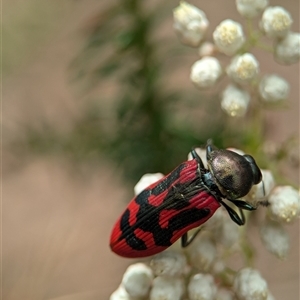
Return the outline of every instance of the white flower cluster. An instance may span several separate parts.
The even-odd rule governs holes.
[[[268,170],[262,170],[263,179],[261,183],[253,187],[246,197],[246,201],[254,206],[258,206],[260,204],[267,206],[265,221],[261,226],[260,233],[261,238],[267,250],[281,259],[285,259],[287,256],[289,248],[289,237],[284,225],[294,222],[299,218],[300,212],[300,196],[297,190],[290,186],[276,186],[272,173]]]
[[[224,208],[220,207],[210,219],[202,226],[202,230],[184,251],[180,250],[175,251],[177,244],[173,245],[173,250],[167,250],[152,257],[149,265],[144,263],[136,263],[128,267],[117,290],[112,293],[110,300],[183,300],[213,300],[218,299],[227,300],[239,299],[243,300],[258,299],[265,299],[270,300],[274,299],[269,290],[267,283],[256,269],[242,268],[235,274],[228,265],[228,258],[241,252],[247,233],[233,222]],[[276,186],[272,173],[268,170],[262,170],[263,178],[261,183],[253,187],[244,200],[256,207],[263,205],[267,206],[265,219],[260,228],[260,236],[267,250],[282,260],[287,257],[289,247],[289,237],[283,225],[293,222],[300,216],[300,197],[298,191],[289,186]],[[137,195],[150,185],[158,181],[164,176],[160,173],[147,174],[142,177],[135,187],[135,194]],[[203,161],[205,167],[207,167],[206,150],[199,148],[194,149]],[[243,151],[233,148],[227,149],[245,155]],[[190,152],[187,159],[193,159]]]
[[[221,108],[231,117],[242,117],[246,114],[250,101],[249,89],[255,87],[259,99],[267,103],[274,103],[286,100],[289,95],[289,85],[287,81],[276,74],[260,75],[260,69],[258,61],[251,51],[255,44],[251,38],[258,35],[256,31],[249,32],[249,38],[245,36],[242,25],[230,19],[223,20],[215,29],[213,33],[213,43],[205,40],[205,33],[209,24],[204,12],[196,7],[183,1],[174,11],[174,28],[181,42],[191,47],[199,47],[199,54],[201,58],[192,65],[191,69],[190,78],[196,87],[203,89],[211,88],[215,86],[225,72],[231,81],[221,94]],[[283,8],[278,6],[274,7],[268,6],[268,0],[236,0],[236,6],[239,13],[248,20],[260,16],[260,33],[272,39],[275,58],[279,63],[288,64],[296,63],[300,57],[300,34],[290,31],[293,21],[290,13]],[[219,53],[233,58],[227,65],[223,66],[215,56]]]
[[[266,282],[257,270],[249,268],[242,268],[234,275],[226,274],[225,266],[215,273],[213,268],[204,272],[199,270],[192,260],[188,263],[186,254],[169,250],[164,252],[153,257],[149,265],[142,263],[137,263],[128,267],[123,276],[121,284],[116,291],[111,294],[110,300],[179,300],[183,299],[194,300],[216,300],[214,299],[231,300],[236,299],[235,296],[242,300],[259,299],[273,299]],[[221,279],[227,277],[226,281]],[[214,264],[218,264],[215,260]]]

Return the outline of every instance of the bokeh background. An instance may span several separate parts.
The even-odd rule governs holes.
[[[198,101],[205,103],[205,95],[201,96],[189,80],[189,68],[197,58],[197,52],[180,45],[172,29],[172,9],[179,4],[174,0],[147,3],[137,1],[55,0],[3,0],[2,5],[3,12],[2,47],[3,60],[2,69],[2,264],[2,299],[106,299],[116,289],[127,266],[134,261],[121,258],[111,253],[108,244],[111,227],[132,196],[134,183],[144,172],[167,172],[184,160],[191,146],[204,143],[211,135],[218,146],[239,146],[251,139],[251,128],[247,128],[247,139],[241,140],[239,131],[225,138],[222,125],[226,117],[215,107],[214,94],[209,95],[213,102],[199,108]],[[291,249],[287,261],[279,261],[264,249],[254,227],[249,238],[256,246],[256,266],[268,282],[275,299],[299,300],[299,222],[288,227],[291,240]],[[266,111],[261,136],[279,145],[290,137],[299,137],[299,64],[286,67],[275,64],[272,57],[263,53],[256,53],[263,72],[278,73],[291,83],[291,93],[287,109]],[[190,1],[205,11],[210,23],[209,34],[225,17],[241,21],[241,17],[237,14],[234,1],[214,1]],[[295,185],[299,183],[299,166],[283,159],[280,163],[280,178]],[[281,5],[291,12],[294,22],[292,30],[299,31],[299,0],[278,1],[272,0],[271,5]],[[139,2],[136,14],[140,16],[151,15],[151,23],[139,23],[132,13]],[[144,58],[151,56],[146,65],[137,72],[136,64],[142,63]],[[133,33],[142,36],[131,50]],[[249,143],[248,147],[252,154],[258,145]],[[144,25],[141,30],[131,31],[137,24]],[[137,99],[144,101],[144,105],[136,105]],[[141,58],[136,53],[146,55]],[[159,67],[151,69],[152,64]]]

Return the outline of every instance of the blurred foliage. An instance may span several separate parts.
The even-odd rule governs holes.
[[[86,94],[96,90],[96,99],[86,102],[82,117],[76,121],[72,130],[67,134],[63,134],[44,124],[39,131],[27,127],[26,143],[30,151],[64,153],[77,161],[91,160],[96,161],[105,154],[122,170],[125,179],[136,181],[144,174],[150,172],[159,172],[168,173],[180,162],[186,159],[188,151],[194,146],[204,146],[208,138],[212,138],[218,147],[226,147],[233,145],[255,155],[260,147],[263,134],[261,126],[248,126],[247,120],[226,122],[220,109],[218,95],[202,95],[195,91],[187,90],[178,83],[175,88],[168,85],[168,79],[180,66],[178,57],[182,58],[189,54],[186,47],[180,46],[177,40],[160,39],[159,34],[164,22],[176,3],[169,1],[150,5],[137,0],[117,1],[97,14],[85,27],[86,42],[81,51],[71,65],[71,71],[74,76],[74,83],[85,87]],[[108,85],[113,87],[113,95],[107,95],[103,92]],[[267,165],[263,157],[259,164]]]

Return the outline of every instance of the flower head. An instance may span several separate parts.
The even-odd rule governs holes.
[[[165,251],[161,253],[154,256],[150,263],[150,265],[153,271],[156,276],[176,276],[181,275],[185,271],[187,264],[186,257],[182,254],[178,252],[170,251]]]
[[[300,196],[297,190],[290,186],[278,186],[273,189],[268,199],[270,204],[269,208],[269,212],[272,219],[279,222],[289,223],[295,220],[299,217],[300,211]]]
[[[197,61],[192,65],[191,70],[190,78],[193,83],[198,87],[201,88],[205,88],[212,87],[216,83],[220,76],[222,72],[222,70],[221,66],[219,62],[216,58],[212,57],[205,57]]]
[[[220,52],[221,52],[227,55],[232,55],[236,53],[241,47],[244,43],[245,39],[243,32],[242,26],[238,23],[229,19],[222,21],[217,27],[213,33],[213,38],[216,45]]]
[[[250,96],[246,91],[239,88],[233,85],[229,85],[223,92],[221,100],[221,106],[224,111],[229,115],[233,117],[241,117],[245,115],[250,101]]]
[[[259,64],[255,57],[250,53],[245,53],[245,54],[234,57],[231,62],[226,71],[229,76],[230,77],[237,83],[244,84],[242,83],[247,83],[251,81],[256,77],[259,72]]]
[[[143,297],[147,296],[153,281],[153,273],[150,267],[142,263],[137,263],[128,267],[123,276],[122,283],[122,285],[125,289],[128,294],[132,297],[138,298],[139,297]]]
[[[143,175],[136,185],[135,184],[134,191],[135,195],[137,195],[140,193],[150,185],[156,182],[165,176],[161,173],[148,173]]]
[[[183,1],[177,8],[175,8],[173,13],[174,19],[174,28],[179,38],[182,43],[194,47],[198,47],[208,27],[209,23],[204,12],[196,7],[188,3]]]
[[[269,1],[267,0],[236,0],[236,4],[238,12],[243,16],[247,18],[253,18],[257,16],[265,9],[268,4]]]
[[[200,274],[200,273],[193,276],[192,276],[188,285],[188,291],[189,299],[192,300],[214,300],[216,296],[217,290],[217,288],[214,282],[214,278],[209,274]]]
[[[179,278],[175,277],[159,276],[153,280],[153,285],[151,290],[149,299],[152,300],[162,300],[160,299],[169,300],[180,300],[184,292],[184,288],[183,281]]]
[[[266,102],[276,102],[280,101],[285,100],[288,98],[289,92],[290,89],[289,84],[286,80],[281,77],[274,74],[270,75],[265,75],[261,80],[259,84],[259,94],[262,99]]]
[[[275,57],[278,62],[285,64],[292,64],[298,62],[300,57],[300,33],[293,32],[289,32],[284,38],[278,41],[275,45]]]
[[[198,52],[198,53],[200,57],[211,56],[215,54],[216,48],[214,44],[210,42],[203,42],[200,46]]]
[[[207,236],[201,235],[203,236],[198,236],[193,242],[191,246],[188,250],[190,254],[190,261],[193,266],[197,268],[201,271],[208,271],[209,269],[212,265],[216,257],[216,247],[215,245],[210,238],[205,237]]]
[[[278,258],[283,259],[287,256],[287,253],[289,249],[289,237],[283,226],[280,223],[272,221],[266,221],[261,228],[260,233],[261,238],[267,250],[276,255]]]
[[[288,11],[287,11],[283,8],[279,6],[275,6],[277,7],[269,7],[264,11],[261,22],[261,27],[268,37],[275,38],[281,38],[285,36],[289,31],[293,21]]]
[[[258,271],[250,268],[244,268],[238,272],[234,280],[234,289],[237,295],[239,300],[248,300],[259,299],[263,300],[268,298],[268,289],[267,282],[263,279]]]

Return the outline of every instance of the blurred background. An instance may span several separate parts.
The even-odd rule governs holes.
[[[271,56],[259,51],[255,54],[264,73],[277,73],[290,82],[291,90],[288,106],[283,110],[273,109],[263,111],[263,126],[251,127],[246,119],[229,120],[221,111],[217,92],[203,93],[196,90],[189,79],[190,66],[198,59],[197,51],[179,44],[172,27],[172,11],[179,3],[173,0],[144,2],[131,0],[125,1],[26,0],[4,0],[3,5],[2,52],[3,56],[2,71],[2,275],[2,299],[106,299],[116,289],[127,266],[134,261],[121,258],[111,253],[108,245],[110,231],[115,221],[133,195],[133,186],[144,173],[153,172],[167,173],[185,159],[192,146],[203,145],[210,136],[218,147],[236,147],[252,154],[263,168],[272,167],[280,183],[297,185],[299,181],[299,166],[295,161],[299,148],[292,142],[299,138],[299,65],[283,66],[276,64]],[[288,227],[291,240],[291,249],[288,259],[282,262],[269,254],[261,244],[255,227],[249,239],[256,245],[256,266],[268,282],[275,299],[299,299],[299,222]],[[210,22],[208,38],[219,23],[227,17],[242,23],[241,17],[237,14],[234,1],[190,1],[205,12]],[[299,31],[299,0],[278,1],[272,0],[271,5],[281,5],[290,12],[294,20],[292,31]],[[261,154],[264,142],[278,149],[276,158]]]

